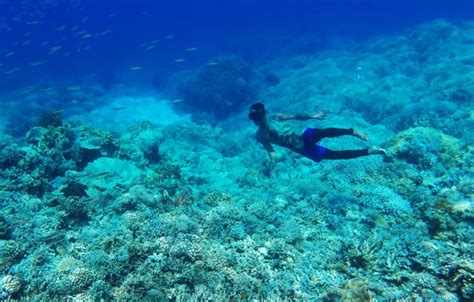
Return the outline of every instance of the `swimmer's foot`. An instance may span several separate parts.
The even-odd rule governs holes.
[[[376,147],[372,147],[368,149],[368,154],[371,155],[377,155],[377,154],[386,156],[387,155],[387,151],[384,149]]]
[[[368,139],[367,135],[361,132],[354,130],[352,135],[362,140],[368,140]]]

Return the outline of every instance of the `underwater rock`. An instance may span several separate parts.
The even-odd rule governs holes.
[[[280,78],[274,73],[269,71],[264,73],[264,78],[266,83],[271,86],[275,86],[279,84],[280,82]]]
[[[154,127],[148,122],[143,122],[137,126],[129,129],[120,137],[120,146],[118,153],[119,158],[131,160],[135,162],[140,167],[159,162],[161,158],[159,147],[164,137],[162,132]]]
[[[184,102],[175,104],[179,107],[191,112],[204,112],[216,120],[222,120],[235,113],[245,105],[252,101],[256,96],[255,72],[250,65],[241,58],[236,56],[229,57],[222,57],[215,60],[215,64],[203,66],[189,76],[180,86],[177,90],[184,100]]]
[[[163,198],[161,194],[156,194],[151,190],[146,189],[143,185],[133,185],[127,193],[121,194],[117,201],[116,208],[119,212],[136,210],[144,206],[152,208],[156,208],[162,205]]]
[[[0,298],[3,300],[11,300],[12,296],[19,292],[22,286],[21,281],[17,278],[11,275],[5,275],[0,281]]]
[[[45,128],[41,127],[34,127],[29,130],[26,135],[26,140],[29,144],[38,145],[40,141],[41,141],[43,136],[47,131]]]
[[[203,198],[204,203],[208,205],[213,207],[218,205],[222,203],[231,203],[233,197],[229,195],[224,192],[214,191],[213,191],[209,193]]]
[[[70,181],[64,185],[61,189],[65,197],[85,197],[87,196],[86,192],[87,186],[86,186],[75,181]]]
[[[465,88],[458,88],[451,92],[449,96],[450,100],[451,100],[456,103],[467,104],[471,103],[474,99],[474,91],[472,91],[472,92]]]
[[[428,59],[432,53],[439,49],[439,44],[443,41],[448,41],[450,38],[459,34],[458,29],[456,26],[442,19],[440,19],[430,23],[426,24],[419,27],[413,32],[408,36],[408,41],[416,52],[416,56],[417,60],[421,63]]]
[[[342,301],[360,302],[365,301],[372,301],[373,299],[372,295],[369,289],[369,282],[366,280],[353,279],[346,283],[344,295]]]
[[[85,268],[79,267],[70,272],[59,272],[55,274],[51,274],[49,282],[47,282],[47,288],[48,294],[54,297],[61,297],[67,295],[74,295],[79,293],[87,289],[94,282],[97,277],[94,273]]]
[[[0,169],[7,169],[18,165],[19,162],[25,154],[25,153],[18,145],[14,144],[10,144],[1,149],[0,150]]]
[[[146,181],[148,185],[154,187],[158,187],[162,190],[166,192],[165,195],[169,195],[168,197],[175,195],[179,187],[180,187],[185,183],[182,174],[181,170],[179,166],[165,161],[162,161],[154,170],[151,174],[147,175]]]
[[[9,230],[9,226],[3,215],[0,214],[0,239],[8,239]]]
[[[110,132],[94,128],[88,125],[79,124],[76,131],[77,135],[77,139],[74,148],[74,157],[79,170],[83,169],[87,164],[103,156],[113,157],[119,148],[118,138],[114,134]]]
[[[202,257],[202,245],[201,241],[199,237],[195,235],[188,235],[184,236],[180,236],[174,243],[170,248],[169,254],[173,257],[178,258],[188,262],[194,262]]]
[[[64,174],[66,170],[74,168],[75,166],[73,159],[74,154],[73,149],[74,143],[76,136],[73,130],[69,127],[50,127],[46,129],[39,127],[34,127],[27,133],[26,140],[31,145],[24,149],[27,153],[23,161],[22,168],[28,171],[40,171],[46,179],[51,179],[57,176],[65,175]]]
[[[84,175],[79,177],[79,182],[87,187],[86,192],[90,198],[92,197],[100,195],[102,191],[110,190],[119,185],[123,187],[127,187],[134,184],[140,177],[142,172],[131,162],[124,160],[106,157],[102,157],[88,164],[84,170]]]
[[[125,213],[124,213],[122,219],[123,217],[123,223],[126,228],[133,232],[135,232],[141,228],[142,228],[145,219],[142,213],[135,211],[129,211]]]
[[[461,141],[455,138],[445,134],[438,130],[430,128],[420,127],[417,127],[408,129],[397,134],[387,143],[389,154],[393,154],[398,158],[407,162],[415,165],[423,170],[431,169],[440,164],[445,169],[455,167],[461,163],[463,154]]]
[[[73,196],[69,197],[60,199],[61,210],[62,208],[69,218],[79,219],[80,220],[84,220],[88,219],[88,212],[87,208],[88,202],[87,204],[88,199],[82,198],[76,196]]]
[[[10,267],[22,258],[25,252],[24,248],[17,241],[13,240],[0,240],[0,271],[9,271]]]
[[[52,112],[47,112],[40,116],[37,123],[38,127],[46,128],[51,127],[58,127],[62,126],[62,119],[61,115],[62,111],[56,111]]]

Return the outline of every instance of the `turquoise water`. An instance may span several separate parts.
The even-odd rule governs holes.
[[[474,301],[474,4],[470,1],[410,1],[393,2],[359,1],[241,1],[226,3],[211,1],[192,2],[130,1],[0,1],[0,300],[137,301]],[[292,115],[327,113],[324,119],[274,121],[280,131],[330,127],[351,128],[368,136],[366,141],[350,135],[323,139],[319,144],[333,150],[384,148],[388,155],[372,155],[353,159],[313,161],[274,143],[276,159],[272,165],[264,148],[255,138],[257,127],[248,118],[249,106],[256,102],[265,103],[268,117],[278,113]]]

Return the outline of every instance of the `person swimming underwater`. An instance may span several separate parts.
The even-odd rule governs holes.
[[[264,104],[260,103],[255,103],[250,107],[250,111],[248,117],[259,127],[256,133],[256,140],[261,143],[269,155],[271,167],[274,166],[276,159],[276,153],[273,148],[273,144],[289,149],[299,154],[316,162],[328,159],[332,160],[343,159],[349,159],[371,155],[387,155],[386,151],[380,148],[374,147],[364,149],[352,150],[331,150],[317,144],[322,138],[329,138],[347,135],[351,135],[363,140],[368,140],[365,134],[350,128],[346,129],[342,128],[306,128],[301,135],[292,129],[279,128],[272,121],[299,120],[307,120],[314,119],[323,120],[327,115],[326,111],[314,115],[300,114],[295,115],[279,114],[274,115],[273,119],[269,119]]]

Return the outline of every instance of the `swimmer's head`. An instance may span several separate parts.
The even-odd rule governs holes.
[[[260,125],[265,121],[266,113],[265,107],[264,104],[260,103],[255,103],[250,107],[250,111],[248,115],[249,119],[251,119],[256,125]]]

